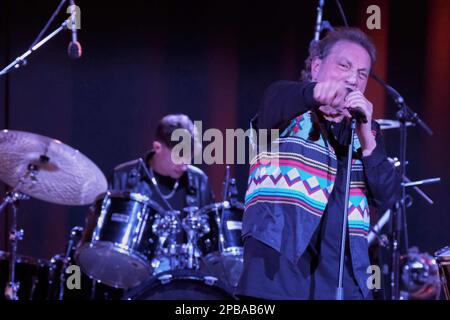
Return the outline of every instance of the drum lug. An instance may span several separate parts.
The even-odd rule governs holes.
[[[10,236],[10,240],[13,241],[22,241],[24,236],[24,231],[23,229],[19,229],[19,230],[14,231],[16,232],[11,231]]]
[[[163,275],[157,278],[160,280],[161,284],[166,284],[172,281],[173,277],[172,275],[168,274],[167,275]]]
[[[218,278],[211,276],[205,276],[204,279],[205,284],[209,285],[210,286],[214,285],[218,280]]]
[[[17,293],[20,288],[20,283],[18,282],[9,282],[6,287],[5,290],[4,294],[7,300],[18,300],[18,296]]]

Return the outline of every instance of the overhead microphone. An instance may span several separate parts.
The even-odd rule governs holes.
[[[75,17],[76,13],[76,8],[74,0],[70,0],[70,11],[71,15],[70,20],[70,26],[72,37],[71,41],[68,46],[68,53],[69,57],[73,59],[77,59],[81,57],[82,55],[82,48],[77,38],[77,26]]]

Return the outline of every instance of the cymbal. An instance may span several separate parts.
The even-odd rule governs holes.
[[[0,132],[0,180],[20,192],[41,200],[62,205],[85,205],[93,203],[98,196],[107,191],[107,181],[100,169],[89,159],[77,150],[57,140],[36,134],[21,131],[4,130]]]
[[[400,122],[396,120],[384,119],[375,119],[376,122],[380,125],[380,129],[382,130],[395,129],[400,127]],[[415,125],[411,122],[406,122],[406,126],[412,126]]]

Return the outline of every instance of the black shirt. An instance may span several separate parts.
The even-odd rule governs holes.
[[[153,170],[153,174],[155,178],[157,183],[157,187],[153,186],[158,190],[153,194],[152,200],[156,201],[161,207],[168,211],[173,211],[171,210],[179,211],[179,218],[181,224],[182,219],[186,217],[186,213],[182,210],[186,207],[186,198],[188,182],[186,173],[181,176],[178,181],[178,185],[175,191],[171,197],[164,200],[161,196],[167,196],[173,192],[176,184],[177,180],[170,177],[161,175],[154,171]],[[182,231],[176,235],[176,239],[177,243],[182,243],[186,242],[187,238],[184,232]]]
[[[172,197],[168,198],[165,202],[160,195],[156,194],[153,195],[154,199],[160,206],[166,210],[177,210],[181,211],[186,205],[185,201],[186,199],[187,187],[187,183],[186,174],[182,174],[184,175],[179,179],[177,187]],[[157,172],[153,171],[154,176],[157,182],[157,187],[162,196],[167,196],[173,192],[177,180],[170,177],[161,175]],[[168,203],[170,206],[169,208]]]

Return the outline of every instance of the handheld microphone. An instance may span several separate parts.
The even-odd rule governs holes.
[[[360,122],[366,123],[368,122],[367,118],[363,111],[359,108],[354,108],[352,109],[348,109],[349,112],[353,119],[354,118],[357,122],[362,123]]]
[[[77,39],[77,28],[75,16],[76,14],[76,7],[74,1],[75,0],[71,0],[70,3],[70,9],[71,13],[70,22],[70,26],[72,35],[72,39],[68,46],[68,54],[70,58],[75,59],[80,58],[82,54],[82,48],[80,44]]]
[[[352,117],[353,118],[359,123],[367,123],[368,121],[366,116],[364,112],[359,108],[349,108],[348,111]],[[348,92],[349,93],[354,91],[351,88],[347,87],[346,88]]]

